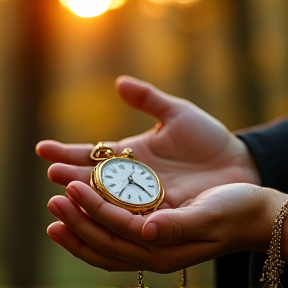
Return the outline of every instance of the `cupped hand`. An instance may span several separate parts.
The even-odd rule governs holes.
[[[166,196],[160,208],[164,208],[185,206],[188,199],[196,197],[200,192],[212,187],[223,184],[237,182],[245,182],[260,184],[259,177],[254,163],[244,143],[227,130],[224,125],[196,106],[186,100],[169,95],[159,90],[150,84],[128,76],[120,76],[116,82],[116,87],[122,99],[134,108],[153,116],[159,121],[157,125],[145,133],[116,142],[107,143],[116,153],[121,153],[123,149],[128,147],[132,148],[136,159],[150,166],[159,176],[164,184]],[[54,182],[65,185],[74,180],[79,180],[88,184],[91,167],[95,165],[88,157],[94,145],[88,144],[62,144],[55,141],[48,140],[38,143],[36,148],[37,154],[49,161],[58,163],[51,166],[48,173],[49,178]]]
[[[92,265],[103,269],[115,271],[131,271],[143,270],[161,273],[170,273],[230,253],[247,250],[266,252],[271,235],[271,229],[276,215],[283,203],[287,199],[286,195],[275,190],[248,184],[232,184],[220,186],[207,190],[194,199],[184,208],[158,210],[147,217],[132,214],[105,201],[87,185],[77,180],[68,184],[67,191],[68,197],[62,196],[55,196],[48,202],[48,209],[62,222],[55,222],[48,227],[48,233],[52,239],[61,245],[75,256]]]

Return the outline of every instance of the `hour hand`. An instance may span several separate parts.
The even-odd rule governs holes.
[[[130,183],[130,181],[128,181],[128,182],[119,193],[119,196],[118,197],[120,198],[122,194],[125,189]]]

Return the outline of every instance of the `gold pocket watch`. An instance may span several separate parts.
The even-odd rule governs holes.
[[[95,147],[91,153],[90,158],[98,162],[98,163],[91,173],[90,182],[91,187],[107,201],[115,205],[123,208],[135,214],[139,214],[143,215],[148,214],[156,210],[164,198],[164,191],[162,183],[154,171],[145,164],[135,160],[133,156],[132,149],[128,148],[124,149],[121,155],[117,156],[114,153],[111,148],[105,147],[101,141]]]
[[[108,202],[125,209],[134,214],[146,215],[156,210],[163,200],[165,192],[161,181],[154,171],[147,165],[134,159],[132,149],[127,147],[120,155],[115,155],[112,149],[106,146],[103,142],[99,142],[94,148],[89,157],[97,162],[90,175],[90,186],[104,199]],[[144,288],[143,279],[143,271],[138,271],[138,288]],[[185,287],[186,277],[186,270],[181,271],[180,287]]]

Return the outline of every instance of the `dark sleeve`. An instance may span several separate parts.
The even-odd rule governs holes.
[[[262,182],[262,186],[276,189],[282,192],[288,193],[288,119],[283,119],[285,120],[275,122],[247,131],[237,133],[237,136],[244,141],[249,148],[256,161],[256,165],[258,166]]]

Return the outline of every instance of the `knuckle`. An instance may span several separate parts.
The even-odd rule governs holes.
[[[103,245],[97,249],[98,253],[102,256],[115,257],[117,254],[114,248],[109,245]]]
[[[99,210],[100,210],[104,207],[103,206],[107,204],[108,202],[105,201],[100,203],[99,204],[94,206],[90,209],[88,210],[90,211],[87,211],[89,215],[90,215],[92,219],[96,219],[98,218]]]
[[[109,257],[117,257],[118,254],[113,243],[113,242],[110,241],[102,245],[97,248],[97,252],[102,256]]]
[[[171,242],[173,243],[177,243],[183,239],[184,235],[184,229],[182,225],[177,221],[173,221],[172,225],[171,238]]]
[[[82,231],[83,227],[83,223],[82,219],[83,221],[82,217],[78,217],[78,218],[73,219],[73,223],[72,220],[70,224],[69,222],[69,227],[70,227],[72,231],[77,232],[75,233]]]
[[[117,227],[116,230],[117,235],[123,238],[126,238],[130,236],[131,234],[131,224],[133,220],[133,218],[130,219],[123,225]]]
[[[212,209],[208,211],[207,210],[207,215],[209,223],[215,227],[215,225],[219,224],[219,223],[223,222],[223,217],[225,216],[222,210],[221,212],[221,209]]]
[[[205,223],[202,228],[203,238],[207,237],[211,241],[219,241],[222,239],[223,242],[223,232],[225,236],[227,232],[228,232],[225,227],[225,223],[227,222],[225,218],[226,217],[224,212],[219,209],[211,209],[207,214],[206,220]]]

